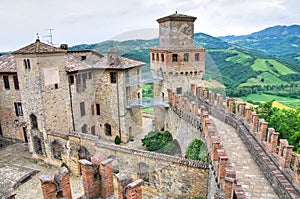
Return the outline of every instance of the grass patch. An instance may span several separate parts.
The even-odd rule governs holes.
[[[253,65],[251,66],[253,70],[258,71],[268,72],[273,74],[277,76],[280,75],[286,75],[295,73],[294,71],[282,64],[275,60],[271,59],[256,59]]]

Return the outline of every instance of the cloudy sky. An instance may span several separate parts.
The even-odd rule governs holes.
[[[49,33],[49,28],[53,28],[53,44],[67,43],[71,46],[84,43],[94,43],[113,38],[119,35],[125,34],[133,30],[142,30],[146,31],[159,28],[155,19],[175,13],[176,9],[180,13],[198,17],[195,23],[195,32],[203,32],[213,36],[236,35],[246,34],[261,30],[267,27],[278,25],[285,25],[300,24],[300,6],[299,0],[110,0],[106,1],[98,0],[0,0],[0,52],[16,50],[35,41],[38,32],[41,40],[47,42]]]

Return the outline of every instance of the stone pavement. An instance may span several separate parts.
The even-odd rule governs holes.
[[[38,178],[41,175],[49,175],[53,176],[58,169],[49,165],[39,160],[33,159],[30,154],[26,145],[24,144],[14,144],[8,146],[4,148],[0,148],[0,192],[7,192],[12,186],[16,195],[16,199],[42,199],[42,193],[40,181]],[[76,198],[83,195],[83,188],[82,183],[80,177],[71,176],[72,192],[73,197]]]
[[[274,199],[278,197],[270,184],[264,176],[260,169],[252,158],[245,145],[236,132],[234,128],[215,118],[211,117],[215,123],[216,126],[219,132],[219,135],[221,139],[227,154],[228,154],[230,162],[232,163],[236,172],[237,177],[241,183],[248,198],[249,199]]]

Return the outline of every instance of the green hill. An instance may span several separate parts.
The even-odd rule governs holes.
[[[269,40],[271,32],[269,28],[266,33],[260,32],[250,36],[229,37],[217,38],[211,36],[203,33],[195,33],[194,37],[195,41],[195,45],[207,48],[206,69],[204,79],[208,81],[217,80],[225,85],[227,94],[234,96],[244,96],[250,93],[261,92],[270,92],[274,94],[279,91],[286,95],[294,95],[299,96],[300,67],[300,54],[294,50],[284,56],[279,56],[278,49],[283,45],[283,52],[287,52],[286,47],[291,45],[290,38],[294,38],[298,29],[294,27],[293,31],[290,30],[292,36],[288,33],[284,34],[280,34],[281,43],[275,43],[279,40]],[[122,56],[133,59],[149,63],[149,48],[160,45],[158,38],[150,40],[105,41],[91,45],[83,44],[71,47],[69,50],[92,49],[104,54],[107,50],[113,46],[117,48]],[[265,41],[270,41],[267,46],[274,45],[278,45],[275,50],[270,48],[270,52],[265,48],[259,47],[268,42]],[[287,91],[291,84],[296,88],[292,91]],[[251,45],[251,38],[256,36],[255,42]],[[149,70],[149,64],[143,70]],[[259,46],[255,44],[262,42]],[[279,37],[277,33],[276,38]]]

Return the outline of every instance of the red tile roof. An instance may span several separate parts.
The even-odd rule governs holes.
[[[17,72],[16,67],[16,62],[13,55],[11,54],[8,54],[0,56],[0,73],[13,73]]]
[[[42,42],[38,39],[33,43],[31,44],[13,52],[13,54],[36,54],[53,53],[65,53],[68,51],[66,50],[49,45]]]
[[[65,57],[66,62],[65,63],[65,68],[67,72],[73,72],[83,70],[93,69],[93,66],[86,63],[82,61],[78,58],[71,54],[66,54]]]
[[[107,56],[105,56],[99,60],[93,65],[95,69],[128,69],[136,67],[145,65],[146,63],[130,59],[118,56],[118,61],[115,62],[111,64],[109,63],[108,62]]]

